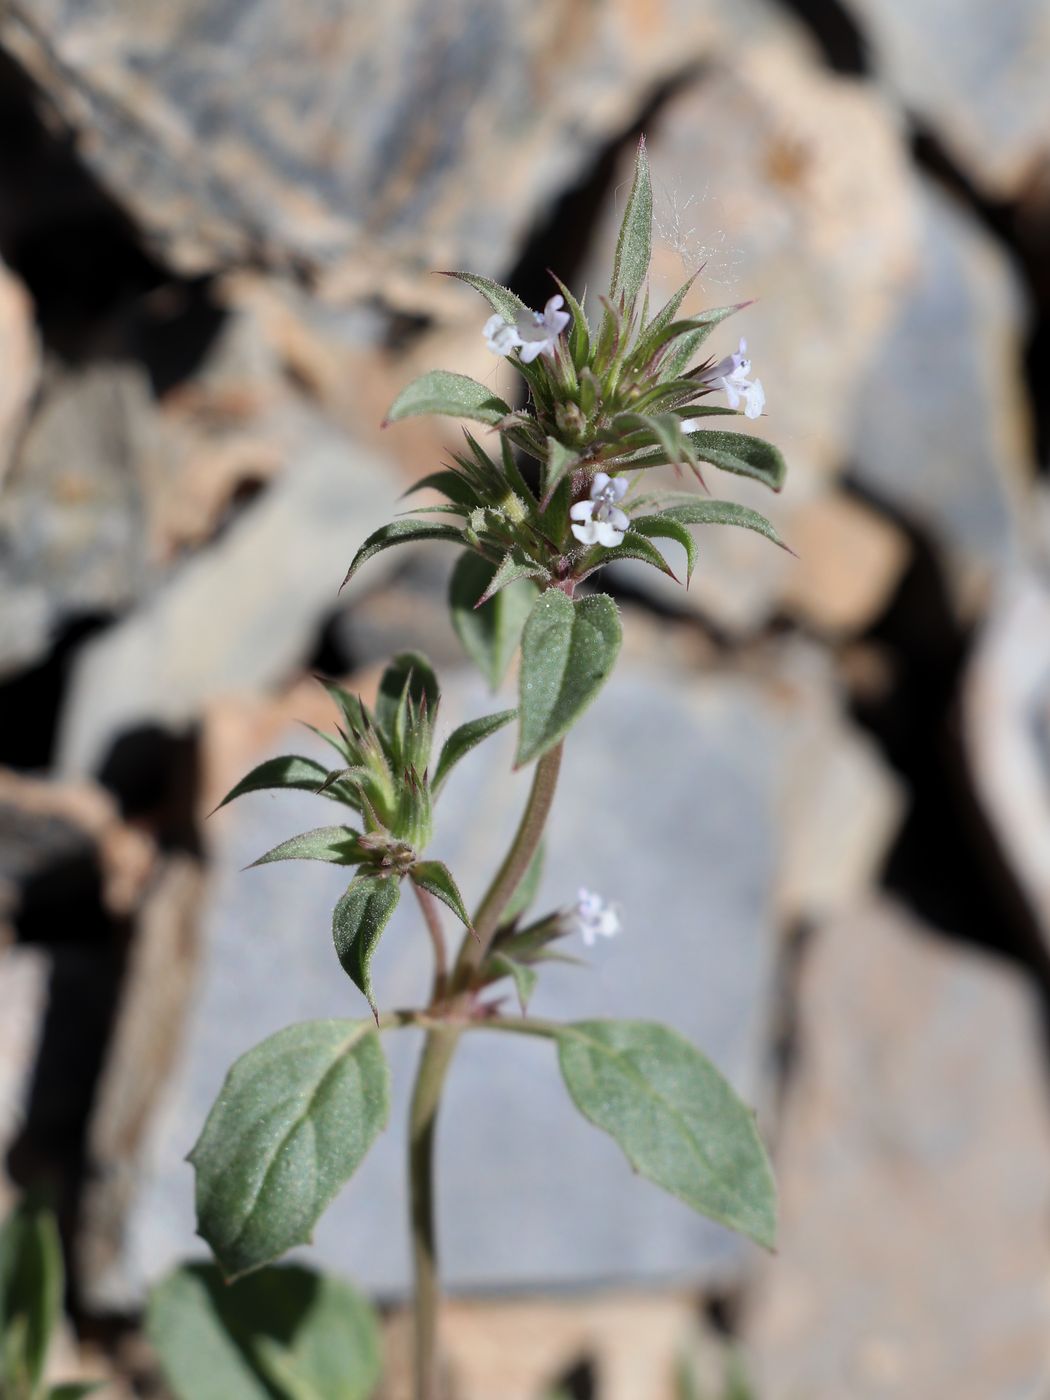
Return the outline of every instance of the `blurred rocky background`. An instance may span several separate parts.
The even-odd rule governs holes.
[[[255,761],[314,741],[295,721],[328,722],[319,673],[368,689],[393,649],[424,647],[443,671],[447,726],[491,704],[444,619],[447,553],[385,554],[337,597],[349,556],[457,432],[439,421],[379,432],[386,404],[417,371],[437,365],[504,382],[480,335],[485,305],[431,269],[470,267],[543,304],[550,268],[578,287],[603,283],[637,134],[646,131],[658,192],[657,293],[700,265],[705,303],[758,299],[738,321],[769,396],[763,432],[786,450],[792,474],[770,511],[797,560],[742,532],[703,532],[701,564],[688,594],[628,567],[605,582],[624,608],[628,646],[615,680],[573,738],[544,887],[550,904],[591,883],[623,904],[627,931],[585,971],[549,977],[536,1009],[666,1018],[697,1040],[759,1106],[782,1186],[782,1247],[768,1259],[633,1178],[613,1147],[572,1116],[542,1044],[466,1046],[441,1131],[444,1243],[455,1301],[447,1333],[460,1400],[535,1400],[548,1387],[595,1400],[667,1400],[684,1349],[717,1373],[721,1349],[736,1346],[762,1400],[1037,1400],[1050,1394],[1050,485],[1050,19],[1044,0],[732,0],[404,0],[388,9],[354,1],[6,0],[0,32],[0,1206],[41,1185],[58,1201],[71,1276],[66,1372],[107,1377],[106,1398],[164,1394],[137,1326],[146,1287],[195,1248],[188,1150],[231,1058],[293,1018],[361,1012],[329,948],[332,872],[291,865],[240,875],[242,865],[311,817],[313,799],[252,798],[206,823],[219,796]],[[402,1143],[393,1130],[318,1233],[319,1257],[391,1304],[389,1400],[404,1394]],[[496,743],[451,782],[438,842],[475,898],[522,800]],[[407,919],[385,939],[377,984],[390,1004],[412,994],[427,970],[423,939]],[[414,1044],[389,1042],[403,1097]]]

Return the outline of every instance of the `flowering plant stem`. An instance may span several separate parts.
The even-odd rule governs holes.
[[[409,1189],[415,1294],[414,1298],[415,1400],[439,1400],[437,1323],[440,1300],[434,1201],[434,1145],[437,1115],[444,1082],[461,1033],[450,1016],[450,1024],[428,1031],[415,1081],[409,1119]],[[490,945],[502,915],[537,852],[552,805],[561,764],[563,744],[559,743],[537,762],[529,796],[518,827],[504,859],[480,905],[474,921],[475,938],[464,938],[450,987],[469,1015],[469,983]],[[434,910],[420,899],[429,930],[434,934]],[[435,1001],[445,980],[439,959],[435,977]]]

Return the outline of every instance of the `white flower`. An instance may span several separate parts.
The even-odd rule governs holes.
[[[722,390],[726,393],[730,408],[736,410],[743,399],[745,416],[753,420],[762,414],[765,403],[764,391],[760,380],[750,380],[751,362],[746,356],[747,342],[741,338],[737,353],[723,358],[699,377],[701,381]],[[686,420],[682,425],[683,431],[695,431],[699,426],[699,420]]]
[[[621,924],[617,905],[605,903],[600,895],[581,886],[578,891],[577,902],[570,914],[571,931],[580,934],[586,946],[590,947],[594,945],[598,937],[612,937],[621,931]]]
[[[517,348],[522,363],[530,363],[542,353],[552,355],[558,337],[571,320],[569,314],[563,310],[564,300],[561,295],[555,295],[548,300],[542,313],[525,309],[518,313],[513,325],[496,313],[485,324],[483,331],[489,350],[504,357]]]
[[[597,472],[592,482],[589,500],[576,503],[571,507],[570,518],[577,523],[571,526],[573,535],[584,545],[600,544],[609,548],[620,544],[630,521],[617,504],[627,491],[628,483],[624,477],[612,478],[604,472]]]

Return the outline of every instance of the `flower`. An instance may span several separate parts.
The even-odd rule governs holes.
[[[489,318],[483,329],[488,349],[504,357],[517,348],[522,363],[530,363],[541,354],[553,355],[556,340],[569,323],[570,315],[563,310],[564,300],[561,295],[555,295],[548,300],[542,313],[525,309],[519,312],[513,325],[497,313]]]
[[[622,930],[617,905],[606,903],[599,894],[580,886],[576,904],[569,915],[570,931],[579,933],[587,947],[593,946],[598,937],[613,937]]]
[[[747,342],[741,338],[737,353],[722,359],[699,376],[700,381],[722,390],[726,393],[730,408],[736,410],[743,398],[745,415],[752,420],[759,417],[764,410],[765,398],[761,380],[750,380],[751,361],[746,358]],[[688,420],[682,424],[683,431],[694,431],[700,424],[695,420]]]
[[[571,507],[570,516],[575,523],[571,528],[575,538],[585,545],[597,544],[612,548],[620,543],[629,524],[628,516],[616,505],[626,493],[628,481],[621,477],[613,478],[604,472],[599,472],[593,478],[589,500],[576,503]]]

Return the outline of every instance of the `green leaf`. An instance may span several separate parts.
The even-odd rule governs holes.
[[[313,829],[295,836],[278,845],[250,864],[251,868],[278,861],[299,859],[314,860],[343,865],[359,864],[365,857],[358,846],[359,833],[346,826],[330,826]]]
[[[268,760],[257,766],[228,793],[213,811],[217,811],[240,796],[251,792],[275,789],[292,789],[316,792],[325,782],[329,775],[329,770],[315,760],[295,755],[287,755]]]
[[[425,697],[428,714],[432,721],[440,700],[440,689],[436,675],[428,659],[420,652],[398,653],[383,671],[375,704],[375,715],[378,726],[390,744],[400,747],[404,740],[403,727],[404,720],[402,700],[406,695],[417,709]]]
[[[47,1392],[47,1400],[80,1400],[84,1397],[102,1390],[109,1383],[104,1381],[91,1381],[87,1382],[70,1382],[51,1387]]]
[[[709,524],[732,525],[755,531],[782,548],[788,548],[781,539],[772,524],[758,512],[733,502],[706,499],[697,501],[693,504],[672,507],[660,513],[663,518],[685,525]]]
[[[370,535],[356,553],[340,588],[345,587],[363,563],[381,551],[401,544],[419,542],[425,540],[438,540],[458,544],[463,544],[463,532],[457,527],[449,525],[400,517]]]
[[[492,392],[489,388],[466,376],[444,370],[435,370],[425,374],[408,385],[396,398],[387,415],[386,424],[413,416],[427,414],[437,414],[469,419],[495,426],[511,411],[510,406]]]
[[[503,953],[495,952],[487,959],[487,965],[492,974],[489,981],[495,981],[507,975],[513,980],[522,1014],[525,1014],[538,980],[538,975],[533,967],[518,961]]]
[[[463,473],[449,468],[426,475],[403,493],[403,497],[427,489],[438,491],[445,495],[450,501],[463,508],[470,509],[479,504],[480,499],[474,486]]]
[[[639,140],[632,186],[625,209],[616,247],[609,299],[616,306],[622,299],[625,306],[629,305],[638,292],[648,273],[651,256],[651,234],[653,206],[651,181],[644,137]]]
[[[0,1367],[0,1382],[8,1373],[20,1376],[28,1387],[27,1394],[34,1393],[42,1379],[52,1334],[60,1314],[64,1280],[61,1246],[53,1213],[35,1203],[26,1201],[11,1213],[0,1227]]]
[[[552,437],[547,437],[548,453],[544,471],[544,479],[541,503],[541,509],[545,509],[558,486],[566,475],[579,463],[579,455]]]
[[[580,578],[586,578],[597,569],[618,561],[637,560],[653,566],[676,582],[680,582],[661,553],[645,536],[646,532],[637,532],[632,529],[628,531],[619,545],[610,547],[593,545],[587,552],[583,561]]]
[[[590,348],[590,330],[582,304],[561,280],[555,276],[554,280],[563,297],[572,317],[572,326],[569,337],[570,355],[577,370],[581,370],[588,364]]]
[[[635,517],[631,519],[631,533],[635,532],[650,538],[665,538],[676,542],[682,546],[685,551],[687,559],[687,586],[690,581],[699,553],[695,540],[683,524],[665,516],[655,515]]]
[[[708,430],[696,430],[686,435],[700,460],[711,464],[722,470],[758,481],[776,493],[783,485],[787,469],[786,463],[780,450],[765,440],[746,434]]]
[[[530,309],[513,291],[485,277],[472,273],[457,271],[446,271],[441,274],[461,281],[471,286],[485,297],[491,307],[509,323],[513,324],[518,313]]]
[[[502,729],[516,717],[517,710],[511,709],[481,717],[457,727],[448,738],[442,748],[432,782],[432,791],[438,792],[457,762],[486,738]]]
[[[771,1169],[751,1112],[711,1062],[676,1032],[658,1024],[640,1021],[585,1021],[555,1028],[561,1074],[578,1109],[597,1126],[612,1135],[636,1170],[699,1212],[773,1249],[776,1230],[775,1188]]]
[[[212,1266],[196,1264],[180,1268],[151,1291],[147,1315],[147,1331],[175,1400],[272,1400],[275,1395],[287,1400],[369,1400],[380,1378],[380,1340],[374,1311],[355,1288],[297,1265],[265,1269],[230,1286]]]
[[[231,1280],[262,1266],[297,1244],[307,1243],[321,1214],[359,1165],[378,1133],[385,1127],[389,1111],[389,1076],[376,1029],[364,1021],[324,1020],[295,1024],[269,1037],[234,1062],[189,1159],[195,1169],[198,1232],[211,1247],[226,1277]]]
[[[411,867],[410,876],[414,883],[434,896],[442,902],[455,914],[468,930],[472,930],[473,926],[455,881],[451,873],[443,863],[438,861],[418,861]]]
[[[606,595],[596,595],[572,602],[556,588],[541,594],[525,625],[522,640],[522,658],[519,682],[519,706],[520,726],[516,765],[520,766],[544,754],[556,744],[591,703],[611,671],[621,644],[622,630],[615,603]]]
[[[668,351],[660,367],[661,378],[675,379],[688,368],[690,362],[716,326],[729,317],[748,306],[749,301],[724,307],[710,309],[691,319],[698,323],[695,329],[687,330]]]
[[[494,584],[497,571],[490,562],[471,552],[464,552],[453,571],[449,591],[449,603],[453,626],[466,652],[478,666],[493,691],[499,688],[518,644],[524,624],[537,595],[536,585],[527,577],[519,576],[479,605],[479,600],[488,593]],[[507,563],[508,555],[500,566],[501,571]]]
[[[399,897],[399,884],[396,877],[362,873],[356,876],[335,907],[333,915],[333,935],[338,958],[343,968],[366,997],[378,1021],[370,973],[371,961],[380,937],[397,905]]]

